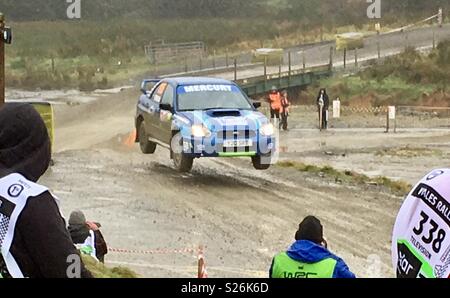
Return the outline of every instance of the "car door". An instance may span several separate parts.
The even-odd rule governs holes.
[[[155,89],[149,100],[148,109],[146,115],[148,117],[143,117],[146,125],[146,131],[150,137],[161,141],[159,130],[160,130],[160,123],[159,125],[160,120],[159,107],[164,91],[168,84],[164,82],[157,85]]]
[[[160,109],[160,123],[159,128],[161,141],[169,145],[171,141],[172,135],[172,120],[174,103],[175,93],[175,89],[169,83],[165,89],[165,90],[161,100],[161,104],[170,105],[170,110],[164,110]]]

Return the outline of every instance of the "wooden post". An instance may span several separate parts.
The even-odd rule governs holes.
[[[433,30],[433,42],[432,47],[433,45],[433,50],[436,49],[436,34],[434,28]]]
[[[52,72],[54,75],[55,71],[55,59],[52,55],[51,60],[51,64]]]
[[[188,65],[187,56],[185,56],[185,73],[189,72],[188,71]]]
[[[386,113],[387,118],[386,127],[386,133],[388,133],[390,129],[389,120],[390,122],[389,115],[389,106],[387,109],[387,115]]]
[[[330,63],[329,65],[331,71],[333,67],[333,47],[330,47]]]
[[[282,59],[284,58],[280,57],[279,70],[279,85],[281,89],[281,81],[282,65]]]
[[[3,38],[3,31],[5,27],[5,21],[4,16],[1,12],[0,15],[0,32],[2,36],[0,40],[0,106],[4,104],[5,102],[5,44]]]
[[[346,68],[346,64],[347,54],[347,48],[345,48],[344,51],[344,59],[343,57],[344,61],[343,59],[344,66],[344,70]]]
[[[377,43],[377,47],[378,59],[381,59],[381,51],[380,42],[378,41]]]
[[[265,56],[264,59],[264,70],[265,82],[267,79],[267,56]]]
[[[234,81],[237,81],[237,60],[235,57],[234,62]]]
[[[303,50],[302,55],[303,68],[305,71],[306,67],[306,59],[305,50],[304,52]]]
[[[409,32],[405,31],[405,51],[409,46],[409,40],[408,33]]]
[[[215,70],[216,66],[216,50],[214,50],[213,55],[213,67]]]
[[[229,56],[228,47],[226,50],[226,66],[228,69],[229,65]]]
[[[199,70],[202,70],[203,66],[202,63],[203,65],[202,61],[202,57],[200,57],[199,62]]]
[[[288,75],[288,86],[290,87],[291,76],[292,68],[291,53],[292,52],[288,52],[288,60],[289,64]]]
[[[355,48],[355,67],[358,67],[358,50],[359,49]]]

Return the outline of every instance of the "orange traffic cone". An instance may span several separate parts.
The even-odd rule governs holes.
[[[125,140],[124,143],[124,145],[131,148],[134,144],[136,139],[137,133],[136,129],[134,129]]]

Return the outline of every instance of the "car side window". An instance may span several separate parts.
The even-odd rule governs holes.
[[[154,102],[159,103],[161,102],[161,99],[163,94],[165,90],[168,85],[167,83],[161,83],[160,85],[156,87],[156,91],[153,94],[151,98]]]
[[[161,104],[169,104],[172,106],[173,106],[174,90],[174,89],[171,85],[167,85],[166,89],[161,101]]]

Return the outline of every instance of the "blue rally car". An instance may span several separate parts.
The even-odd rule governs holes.
[[[138,100],[135,122],[137,133],[136,142],[140,143],[141,150],[145,155],[154,153],[157,145],[167,148],[177,170],[181,172],[189,172],[192,168],[194,158],[204,157],[251,157],[254,168],[264,170],[269,168],[275,148],[275,128],[264,115],[256,110],[262,105],[250,100],[235,83],[226,80],[200,77],[192,78],[185,77],[181,78],[170,78],[159,80],[143,80],[141,87],[142,94]]]

